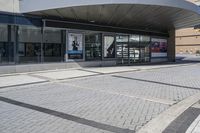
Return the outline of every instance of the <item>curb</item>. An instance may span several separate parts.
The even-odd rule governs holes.
[[[200,93],[198,93],[194,95],[189,97],[186,99],[169,108],[165,111],[152,120],[139,130],[137,133],[162,133],[171,123],[172,122],[185,111],[194,104],[200,100]]]

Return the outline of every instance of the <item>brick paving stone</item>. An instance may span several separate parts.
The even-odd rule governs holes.
[[[98,129],[88,126],[59,118],[43,113],[38,112],[13,105],[2,102],[0,102],[0,132],[3,133],[67,133],[89,133],[87,132],[96,133],[111,133],[111,132]]]
[[[14,86],[26,84],[30,84],[34,83],[45,82],[46,80],[34,77],[33,77],[26,75],[14,75],[16,76],[12,76],[0,77],[0,88],[2,88],[10,86]]]
[[[200,76],[199,66],[197,65],[192,65],[190,66],[186,66],[170,68],[160,69],[143,72],[144,71],[132,73],[128,73],[118,74],[121,76],[129,77],[137,79],[142,79],[151,81],[155,81],[159,82],[164,83],[175,85],[185,86],[187,89],[187,85],[189,87],[199,88],[200,91]]]
[[[78,77],[87,76],[96,75],[97,73],[90,72],[78,70],[64,70],[62,71],[49,72],[43,73],[32,74],[36,76],[41,76],[41,77],[53,79],[55,80],[56,79],[61,79],[59,80],[63,79],[74,78]]]
[[[190,89],[193,87],[200,87],[199,66],[188,66],[186,67],[167,68],[148,71],[146,71],[115,74],[116,75],[125,77],[124,78],[116,77],[112,75],[105,75],[81,78],[68,80],[61,83],[54,82],[50,83],[32,85],[19,87],[14,87],[10,89],[0,90],[0,96],[12,99],[21,102],[49,109],[71,115],[95,122],[117,127],[124,129],[137,130],[171,106],[142,99],[143,97],[163,99],[166,100],[178,102],[200,91],[197,89]],[[77,133],[97,133],[101,132],[108,133],[111,132],[89,126],[86,124],[88,123],[82,124],[77,123],[76,120],[71,121],[48,114],[25,108],[2,102],[0,102],[0,132],[3,133],[30,133],[61,133],[65,132],[72,133],[76,132]],[[130,78],[146,80],[150,82],[148,82],[130,79],[125,78],[127,77]],[[150,81],[160,82],[162,83],[154,83]],[[138,98],[130,97],[132,96],[139,96]],[[188,88],[183,86],[188,86]]]
[[[107,76],[99,76],[94,78],[92,77],[85,78],[77,80],[72,80],[65,82],[68,84],[76,85],[76,86],[88,88],[95,90],[108,92],[122,94],[130,96],[141,96],[149,98],[153,98],[166,99],[168,100],[177,102],[182,100],[200,91],[200,90],[191,89],[165,85],[161,84],[157,84],[148,82],[143,82],[122,78],[114,77],[106,75]],[[130,73],[131,77],[134,77],[136,73]],[[125,76],[123,75],[128,76],[127,72],[126,74],[119,74]],[[199,79],[194,80],[194,82],[199,82],[200,82],[200,81],[195,81]]]
[[[65,85],[66,84],[52,83],[54,84],[49,84],[37,86],[31,88],[19,90],[19,89],[3,93],[0,93],[0,96],[6,97],[12,99],[23,102],[54,110],[83,118],[110,125],[122,128],[126,128],[135,129],[136,127],[140,127],[160,113],[169,107],[168,105],[161,104],[133,98],[104,93],[91,90],[77,88]],[[137,123],[125,122],[130,118],[134,119],[139,118]],[[156,110],[147,112],[148,111],[144,111],[147,107],[151,107]],[[152,117],[144,117],[148,115]],[[161,108],[157,110],[156,108]]]

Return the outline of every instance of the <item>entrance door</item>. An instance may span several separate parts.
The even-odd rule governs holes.
[[[117,63],[120,64],[127,64],[131,65],[137,63],[149,62],[150,60],[150,37],[148,36],[131,35],[129,36],[123,35],[125,36],[118,36],[116,37],[117,53]]]
[[[150,62],[150,48],[148,47],[143,47],[140,49],[141,55],[140,53],[140,58],[141,62]]]
[[[117,64],[128,64],[129,60],[129,56],[128,45],[127,43],[117,43]]]
[[[134,47],[129,47],[129,63],[131,64],[138,63],[140,60],[140,48]]]

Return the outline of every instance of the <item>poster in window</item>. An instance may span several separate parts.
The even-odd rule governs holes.
[[[153,38],[152,37],[151,46],[152,57],[167,57],[167,39],[159,39]]]
[[[113,36],[104,36],[104,57],[107,58],[114,58],[115,56],[115,41]]]
[[[73,33],[69,33],[68,36],[68,59],[82,59],[83,57],[83,35],[81,34]]]

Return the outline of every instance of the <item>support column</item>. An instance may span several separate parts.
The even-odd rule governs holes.
[[[66,48],[66,31],[65,30],[61,30],[61,62],[65,62],[65,58]]]
[[[12,54],[13,56],[14,54],[11,47],[12,47],[12,42],[11,38],[12,40],[11,35],[12,37],[11,30],[11,25],[8,25],[7,28],[7,34],[8,32],[7,36],[8,40],[7,39],[8,43],[8,61],[9,63],[14,61],[13,58]]]
[[[168,61],[171,62],[175,62],[176,60],[176,52],[175,47],[176,49],[175,40],[175,29],[171,29],[169,32],[168,47]]]
[[[19,26],[15,26],[17,25],[13,26],[14,30],[14,58],[15,64],[18,64],[19,62],[19,57],[18,53],[19,45]]]
[[[42,34],[41,45],[41,63],[45,62],[44,61],[44,47],[45,33],[46,21],[45,20],[41,21],[43,22],[43,25],[41,30]]]

